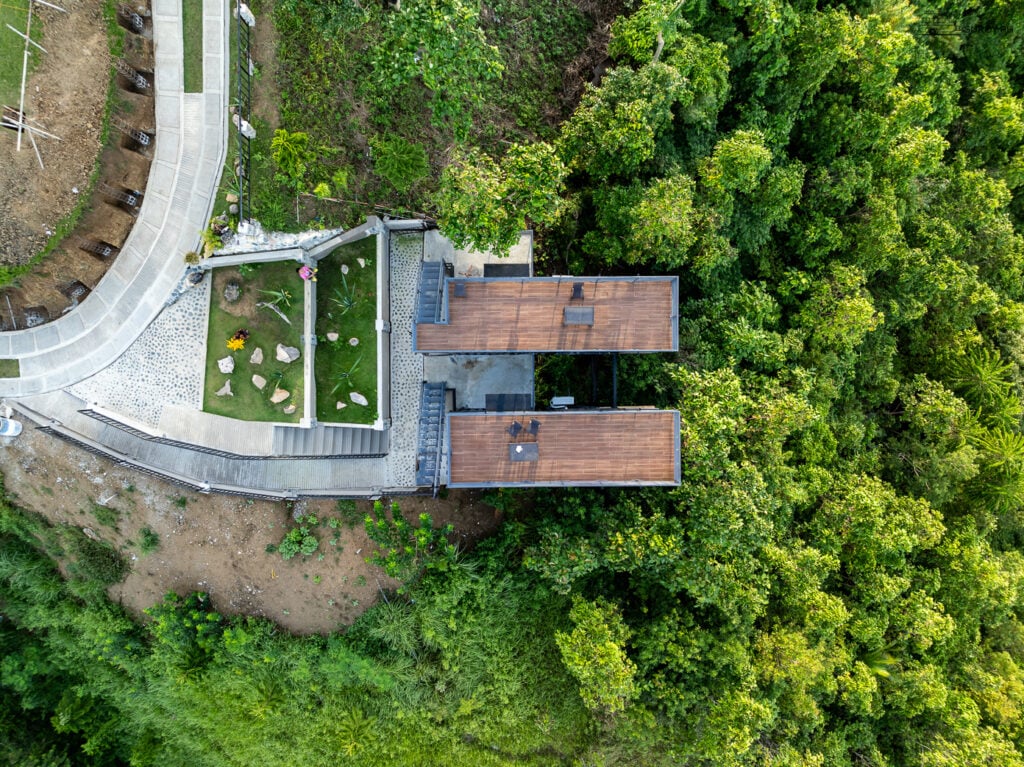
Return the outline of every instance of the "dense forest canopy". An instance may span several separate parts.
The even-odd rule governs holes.
[[[439,134],[451,138],[443,173],[416,204],[435,211],[443,230],[462,242],[501,247],[526,223],[538,227],[539,267],[552,271],[677,273],[682,281],[680,355],[621,359],[621,400],[678,408],[682,414],[682,485],[673,490],[536,492],[495,496],[513,521],[471,554],[443,554],[407,564],[408,585],[342,635],[289,639],[261,620],[225,620],[197,595],[168,598],[140,628],[104,600],[98,553],[69,532],[48,530],[9,508],[3,516],[0,724],[11,763],[114,765],[543,764],[804,767],[1024,765],[1024,372],[1024,59],[1024,2],[1009,0],[830,2],[770,0],[643,0],[614,8],[606,70],[561,124],[543,130],[533,101],[493,95],[512,74],[493,9],[465,0],[403,0],[401,12],[366,11],[352,1],[289,0],[286,10],[329,36],[364,34],[381,111],[416,93],[430,97]],[[501,141],[482,128],[499,104],[527,127]],[[62,583],[47,556],[60,553],[89,567]],[[544,386],[559,386],[566,367],[543,364]],[[288,130],[309,129],[291,101]]]

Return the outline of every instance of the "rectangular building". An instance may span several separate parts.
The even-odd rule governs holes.
[[[607,486],[679,485],[680,480],[680,417],[678,412],[647,409],[613,409],[506,413],[474,412],[453,412],[448,414],[448,476],[446,484],[451,487]]]

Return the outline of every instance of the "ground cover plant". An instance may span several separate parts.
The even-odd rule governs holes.
[[[377,419],[377,371],[378,341],[376,328],[377,298],[376,238],[370,237],[336,249],[318,263],[315,373],[317,397],[317,419],[322,422],[337,423],[372,424]],[[370,404],[365,406],[355,403],[350,396],[353,392],[363,395]],[[328,338],[329,333],[338,335],[333,341]]]
[[[296,272],[297,264],[291,260],[238,269],[220,268],[211,270],[212,288],[207,347],[206,378],[204,392],[204,411],[242,420],[296,422],[303,416],[304,381],[301,357],[292,363],[276,361],[276,347],[280,344],[302,350],[303,314],[303,282]],[[228,376],[219,371],[218,360],[230,356],[234,361],[234,372]],[[238,286],[239,297],[234,303],[225,299],[225,290],[231,282]],[[277,404],[269,402],[276,388],[291,393],[287,400]],[[257,348],[262,349],[263,361],[259,364],[251,364],[250,359]],[[229,379],[231,383],[232,396],[216,396]],[[252,375],[260,375],[266,382],[262,391],[252,382]],[[283,411],[290,405],[295,405],[295,411],[289,415]],[[248,335],[242,338],[239,331],[246,331]]]

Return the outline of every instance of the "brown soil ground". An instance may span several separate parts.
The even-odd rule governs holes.
[[[123,186],[144,191],[151,160],[122,146],[121,136],[113,126],[106,148],[101,145],[102,122],[111,70],[102,0],[70,0],[61,4],[70,12],[66,15],[43,8],[44,44],[48,52],[30,77],[26,91],[26,115],[62,140],[36,139],[45,168],[41,171],[31,145],[23,138],[22,152],[16,151],[16,132],[0,130],[0,265],[21,265],[41,251],[60,220],[73,211],[86,187],[98,156],[100,163],[99,181],[114,187]],[[53,320],[73,303],[61,289],[79,281],[91,290],[111,264],[89,255],[77,248],[79,238],[98,239],[120,247],[134,222],[129,214],[107,204],[95,193],[77,228],[44,261],[19,281],[19,286],[4,291],[12,306],[0,301],[0,331],[24,326],[23,308],[42,306]],[[113,114],[134,127],[152,130],[154,119],[152,98],[117,88]],[[142,37],[126,35],[124,58],[139,70],[152,69],[152,42]]]
[[[0,465],[8,495],[23,508],[40,513],[53,523],[85,527],[121,550],[133,566],[130,575],[108,593],[136,616],[171,590],[182,594],[199,589],[210,594],[215,608],[225,613],[264,616],[297,634],[326,633],[350,623],[379,598],[381,593],[398,585],[365,560],[374,550],[360,523],[350,530],[342,524],[336,546],[329,545],[336,531],[325,525],[316,529],[324,556],[283,561],[278,553],[266,553],[266,545],[279,543],[290,523],[288,505],[218,495],[202,496],[115,465],[28,427],[12,444],[0,448]],[[460,545],[467,548],[499,527],[501,516],[474,493],[452,491],[446,499],[398,498],[404,515],[411,520],[426,510],[440,524],[451,522]],[[317,514],[322,520],[339,516],[334,501],[302,501],[294,509]],[[140,552],[140,529],[148,527],[160,535],[160,548],[146,556]],[[116,513],[116,528],[104,524],[97,518],[96,503],[109,523]],[[371,504],[360,501],[359,510],[365,513]]]

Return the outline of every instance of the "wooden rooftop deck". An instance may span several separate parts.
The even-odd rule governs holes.
[[[462,279],[446,281],[448,324],[416,324],[415,350],[421,352],[584,352],[588,351],[631,352],[673,351],[678,349],[678,277],[561,277],[549,278]],[[593,308],[592,325],[565,324],[563,312],[567,308]],[[583,283],[583,299],[571,299],[574,283]],[[455,288],[458,283],[464,295],[457,296]]]
[[[653,410],[606,410],[602,411],[561,411],[502,413],[450,413],[448,418],[449,487],[514,486],[586,486],[677,485],[680,480],[680,429],[678,412]],[[536,449],[536,460],[512,460],[516,446],[522,446],[526,454]],[[508,431],[514,420],[520,422],[525,430],[514,438]],[[527,432],[532,418],[540,423],[536,437]]]

